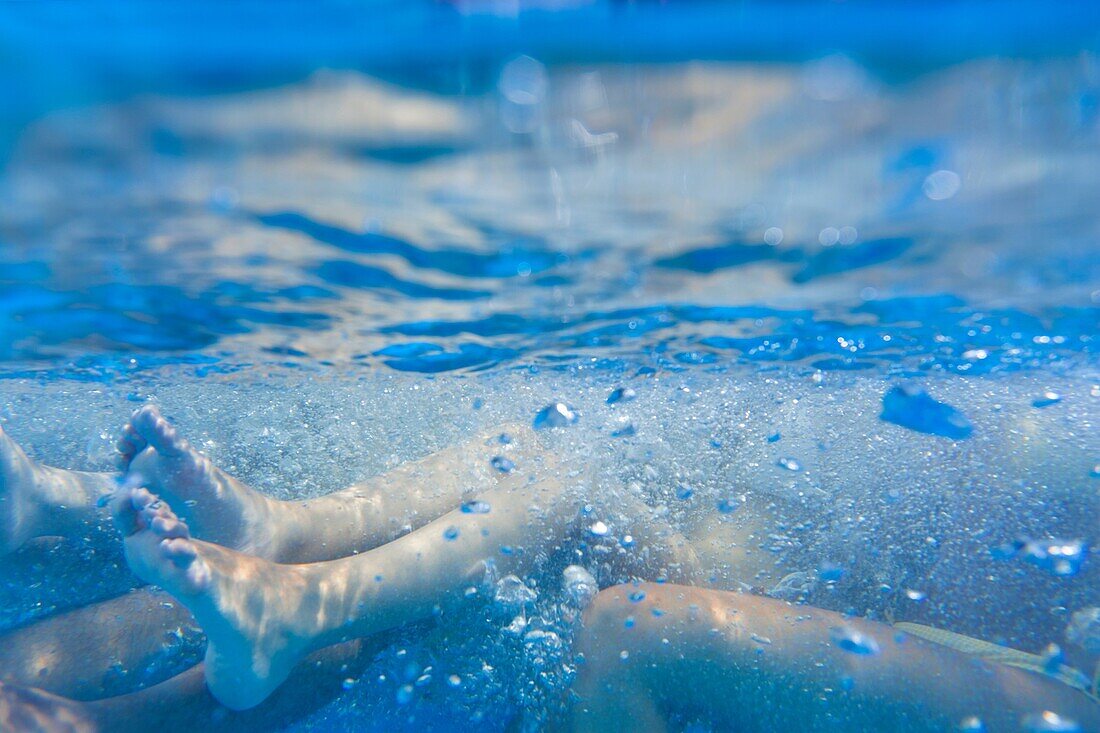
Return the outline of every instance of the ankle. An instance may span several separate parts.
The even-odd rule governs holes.
[[[294,537],[288,535],[287,529],[295,526],[292,516],[296,507],[292,502],[285,502],[249,489],[239,496],[242,527],[240,541],[234,549],[273,562],[293,562],[296,550]]]

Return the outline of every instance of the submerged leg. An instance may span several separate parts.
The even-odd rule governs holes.
[[[210,694],[205,682],[203,665],[199,665],[159,684],[134,693],[86,703],[84,709],[98,722],[103,733],[143,733],[152,730],[162,733],[189,733],[193,731],[230,731],[234,733],[270,731],[284,728],[298,719],[315,711],[342,693],[344,680],[358,677],[373,659],[391,640],[385,635],[369,640],[356,640],[326,648],[312,654],[290,676],[285,687],[272,695],[263,707],[243,712],[229,712]]]
[[[170,667],[173,660],[192,651],[196,631],[191,613],[166,594],[142,588],[110,601],[78,608],[0,636],[0,680],[38,688],[70,698],[94,699],[137,684],[136,674],[154,664]],[[456,507],[462,495],[476,485],[489,486],[499,472],[491,468],[490,457],[507,450],[499,442],[500,430],[403,466],[352,489],[309,502],[285,503],[281,528],[293,531],[298,541],[284,544],[280,555],[289,560],[346,555],[375,546]],[[155,461],[163,479],[177,489],[177,497],[205,496],[194,514],[201,523],[208,514],[222,513],[232,517],[232,509],[243,505],[233,494],[262,496],[220,471],[183,441],[155,411],[142,409],[126,428],[118,447],[126,463],[144,452],[143,465],[148,468]],[[506,452],[522,464],[538,457]],[[13,455],[23,455],[15,444],[7,441]],[[157,447],[153,448],[142,435],[150,435]]]
[[[0,640],[0,679],[36,687],[71,698],[92,699],[138,683],[135,675],[156,663],[162,669],[194,649],[195,623],[189,613],[166,594],[144,589],[111,601],[80,608],[11,633]],[[345,531],[351,526],[361,527],[364,536],[355,545],[363,550],[407,528],[387,521],[385,512],[393,511],[410,524],[419,524],[442,513],[441,503],[446,498],[448,510],[458,505],[458,498],[473,485],[516,484],[518,480],[493,468],[489,458],[502,453],[514,461],[516,475],[525,475],[532,466],[552,475],[558,471],[553,455],[541,449],[529,430],[509,428],[511,440],[506,449],[499,439],[500,431],[398,468],[372,481],[374,497],[361,486],[322,498],[323,509],[314,502],[295,504],[300,516],[291,523],[306,541],[302,555],[339,551],[351,541]],[[615,496],[615,515],[602,514],[616,530],[633,533],[632,550],[604,556],[612,583],[640,574],[690,583],[697,561],[689,543],[641,503],[628,496]],[[239,490],[250,492],[186,446],[162,420],[137,421],[143,433],[154,427],[163,434],[156,437],[158,451],[188,457],[170,479],[178,485],[189,475],[209,477],[208,487],[224,494]],[[125,458],[151,449],[130,424],[120,447]],[[156,414],[143,409],[140,413],[151,419]],[[353,517],[341,525],[340,515]],[[312,527],[313,535],[306,536],[303,530]],[[170,461],[158,458],[163,469]],[[146,503],[153,498],[143,492]]]
[[[105,733],[105,729],[87,704],[54,695],[43,690],[0,682],[0,731],[32,731],[36,733]]]
[[[136,410],[118,442],[122,466],[131,485],[146,485],[165,497],[189,524],[193,534],[219,544],[280,562],[311,562],[342,557],[374,547],[452,509],[462,497],[491,484],[494,456],[503,455],[518,463],[540,457],[513,455],[515,448],[500,442],[501,429],[401,466],[388,473],[327,496],[301,501],[280,501],[267,496],[225,473],[190,445],[153,405]],[[116,490],[118,477],[114,474],[71,471],[37,464],[0,429],[0,556],[39,536],[81,537],[106,522],[96,503]],[[531,429],[522,426],[505,428],[512,436],[528,436]]]
[[[57,695],[25,684],[0,682],[0,731],[35,731],[39,733],[144,733],[151,730],[166,733],[198,731],[267,731],[285,727],[299,718],[316,710],[343,692],[342,681],[360,675],[374,657],[391,640],[383,636],[370,640],[357,640],[333,646],[315,653],[291,675],[285,688],[275,693],[263,708],[230,714],[207,690],[202,665],[198,665],[161,683],[133,693],[84,702]]]
[[[349,488],[322,497],[300,501],[281,501],[267,496],[225,473],[190,445],[153,405],[138,409],[124,429],[119,445],[131,485],[144,485],[168,502],[198,538],[278,562],[314,562],[347,556],[380,545],[454,508],[464,497],[491,485],[500,472],[492,463],[500,455],[519,465],[548,462],[549,458],[538,446],[525,426],[507,426],[402,466]],[[507,445],[499,439],[505,431],[510,437]]]
[[[522,573],[534,562],[537,552],[558,546],[577,510],[578,501],[552,473],[536,480],[537,464],[494,477],[495,489],[483,494],[478,504],[453,512],[415,532],[363,555],[309,565],[280,565],[191,538],[186,527],[165,504],[144,491],[121,493],[113,504],[116,522],[123,534],[128,562],[140,579],[162,586],[189,607],[207,634],[206,677],[212,693],[229,708],[242,709],[258,704],[283,682],[294,665],[308,652],[351,638],[359,638],[409,622],[430,617],[445,603],[462,599],[467,588],[477,587],[489,572]]]
[[[204,640],[189,611],[168,594],[143,588],[109,600],[76,608],[4,634],[0,639],[0,681],[36,688],[76,700],[96,699],[135,689],[141,683],[170,676],[188,656],[195,660],[201,653]]]
[[[0,556],[12,552],[33,537],[48,535],[81,537],[104,522],[104,517],[97,510],[97,502],[115,489],[114,477],[110,474],[70,471],[43,465],[33,461],[0,427]]]
[[[670,585],[620,586],[601,592],[586,614],[584,630],[578,635],[577,651],[585,661],[579,665],[568,723],[576,731],[620,729],[672,730],[697,721],[717,730],[758,731],[956,731],[964,721],[981,720],[981,731],[1055,730],[1041,721],[1070,720],[1078,725],[1057,730],[1100,730],[1100,706],[1084,694],[1050,678],[990,662],[908,636],[888,626],[763,597]]]

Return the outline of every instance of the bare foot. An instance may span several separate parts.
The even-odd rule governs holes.
[[[12,552],[33,536],[38,534],[36,527],[40,515],[38,493],[42,471],[38,465],[29,459],[19,446],[0,428],[0,555]]]
[[[265,556],[267,533],[263,532],[267,501],[259,494],[219,469],[206,457],[193,448],[161,414],[155,406],[147,405],[135,412],[124,429],[118,444],[122,468],[126,476],[124,483],[130,486],[146,486],[172,504],[194,534],[208,541],[235,549]]]
[[[131,569],[140,579],[165,589],[189,609],[208,635],[205,670],[209,690],[221,703],[238,711],[257,705],[281,684],[304,652],[308,635],[290,621],[306,597],[304,576],[293,566],[281,566],[192,538],[187,525],[163,502],[145,489],[121,489],[111,502],[115,523],[123,535],[126,558]]]
[[[39,536],[84,536],[90,526],[99,522],[95,503],[114,489],[114,482],[111,474],[71,471],[45,466],[32,459],[0,428],[0,556],[14,551],[31,538]]]

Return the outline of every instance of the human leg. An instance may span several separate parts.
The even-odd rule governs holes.
[[[106,602],[84,606],[9,633],[0,642],[0,680],[38,688],[74,699],[91,699],[111,694],[127,684],[119,676],[133,676],[155,664],[170,668],[173,658],[187,651],[181,639],[191,639],[198,633],[189,612],[165,593],[141,589]],[[491,456],[505,452],[498,429],[465,444],[447,449],[397,469],[357,487],[323,498],[321,511],[312,514],[310,502],[286,504],[298,511],[298,521],[283,513],[283,529],[294,526],[307,556],[344,552],[349,545],[363,551],[457,506],[460,498],[476,484],[489,485],[502,473],[490,465]],[[158,449],[164,451],[173,444],[192,455],[170,480],[177,489],[195,478],[179,474],[191,470],[205,475],[209,486],[220,486],[223,495],[257,493],[222,473],[204,457],[192,451],[154,411],[141,410],[134,417],[154,418],[160,425],[138,423],[144,431],[158,430]],[[539,452],[511,450],[506,453],[521,466],[546,465],[552,458]],[[131,424],[119,444],[125,460],[132,460],[140,439]],[[682,565],[675,552],[656,555],[670,565]],[[349,526],[362,530],[358,540],[349,535]],[[352,518],[340,524],[341,505]],[[212,502],[203,507],[209,513],[222,506]],[[512,429],[513,435],[530,437],[529,432]],[[169,461],[159,458],[162,470]],[[151,450],[146,444],[138,452]]]
[[[543,476],[535,464],[493,477],[494,488],[480,496],[478,502],[452,512],[413,533],[362,555],[312,565],[281,565],[191,538],[185,525],[163,504],[144,491],[120,493],[113,506],[131,567],[140,578],[162,586],[190,608],[207,634],[206,675],[212,693],[230,708],[241,709],[257,704],[281,683],[298,660],[318,648],[429,617],[448,602],[463,598],[467,589],[478,586],[489,572],[521,573],[534,562],[536,552],[559,545],[578,509],[578,496],[567,489],[567,479],[554,470]]]
[[[110,696],[133,688],[151,676],[170,675],[188,655],[201,653],[202,634],[187,609],[165,592],[142,588],[109,600],[76,608],[9,632],[0,637],[0,681],[42,689],[75,700],[89,700]]]
[[[534,456],[515,456],[513,447],[500,440],[505,431],[515,436],[531,433],[527,426],[512,426],[489,432],[463,444],[453,446],[333,494],[304,501],[278,501],[225,473],[190,445],[154,407],[148,405],[135,412],[118,442],[122,466],[131,485],[147,485],[175,506],[195,534],[210,541],[281,562],[313,562],[346,556],[381,544],[452,509],[462,497],[486,485],[495,469],[490,461],[498,455],[527,461]],[[71,471],[36,463],[0,428],[0,555],[11,552],[35,536],[83,537],[107,522],[97,506],[118,487],[118,474]]]
[[[513,425],[489,431],[471,440],[402,465],[386,473],[332,494],[302,501],[279,501],[226,474],[190,445],[154,406],[146,406],[135,412],[118,443],[130,485],[142,485],[170,504],[195,537],[277,562],[317,562],[351,555],[378,546],[454,508],[464,498],[490,485],[501,472],[492,461],[499,455],[520,466],[549,466],[554,459],[535,442],[530,427]]]
[[[244,506],[251,495],[284,510],[271,512],[281,518],[282,537],[294,536],[296,545],[281,543],[279,553],[284,559],[301,560],[313,557],[336,557],[367,549],[451,509],[477,485],[489,485],[500,472],[489,463],[492,456],[507,452],[497,431],[402,466],[385,475],[313,502],[274,502],[229,477],[188,446],[154,410],[140,410],[133,421],[156,439],[158,448],[169,456],[145,456],[144,467],[155,461],[162,472],[175,459],[177,471],[166,478],[181,496],[214,496],[195,513],[204,524],[205,515],[233,513],[227,509]],[[133,675],[155,662],[170,666],[172,657],[185,651],[178,636],[194,636],[193,620],[188,612],[166,594],[143,589],[103,603],[84,606],[7,634],[0,643],[0,679],[79,699],[98,698],[125,684],[118,675]],[[36,465],[0,430],[0,458],[7,460],[2,487],[33,488],[49,481],[47,496],[82,488],[83,474]],[[126,463],[153,450],[130,424],[119,446]],[[118,487],[114,476],[91,473],[84,485],[103,495]],[[52,535],[75,524],[42,522],[33,525]],[[508,451],[522,465],[549,458]],[[99,517],[94,507],[84,502],[85,518],[89,524]],[[218,495],[201,493],[208,488],[216,490]],[[114,687],[104,686],[110,678]]]
[[[355,640],[323,649],[313,654],[292,673],[283,689],[275,692],[263,707],[243,712],[229,712],[207,691],[202,664],[197,665],[161,683],[132,693],[89,701],[76,700],[24,684],[0,681],[0,730],[45,733],[144,733],[151,730],[168,733],[197,731],[266,731],[283,726],[318,709],[343,691],[342,681],[359,676],[376,654],[390,640],[383,635],[369,640]]]
[[[578,635],[577,654],[582,658],[566,725],[577,732],[625,727],[657,731],[674,729],[673,721],[701,721],[717,730],[760,731],[935,731],[952,730],[968,719],[978,718],[986,731],[1027,729],[1024,720],[1040,720],[1044,712],[1075,721],[1081,730],[1100,730],[1100,707],[1086,695],[1050,678],[986,661],[905,635],[886,625],[752,595],[670,585],[620,586],[601,592],[586,614],[583,631]]]
[[[343,551],[350,546],[362,551],[443,512],[444,503],[451,509],[475,485],[516,484],[536,470],[542,475],[558,476],[561,470],[554,455],[542,449],[530,429],[510,426],[507,445],[501,441],[502,430],[494,430],[474,440],[402,466],[365,484],[309,502],[283,503],[297,511],[297,518],[282,513],[282,529],[293,527],[304,553],[286,552],[294,559]],[[104,689],[105,675],[133,674],[155,661],[167,667],[166,643],[181,647],[176,636],[194,637],[194,621],[187,612],[163,593],[142,589],[112,601],[80,608],[8,634],[0,648],[0,679],[36,687],[71,698],[92,699],[118,689],[119,679],[111,689]],[[133,461],[137,453],[157,451],[163,455],[143,459],[134,472],[156,460],[162,481],[180,490],[175,496],[188,495],[186,484],[198,481],[224,495],[257,493],[218,470],[210,461],[193,450],[154,410],[142,409],[127,428],[119,447],[125,460]],[[612,580],[631,576],[641,561],[657,576],[690,583],[697,563],[691,545],[641,502],[626,495],[616,495],[614,512],[601,514],[618,530],[632,535],[630,561],[616,557],[607,558]],[[517,467],[507,474],[491,466],[491,457],[505,454]],[[355,541],[348,532],[353,526],[363,537]],[[204,509],[211,513],[219,500],[216,496]],[[156,444],[149,444],[144,436],[150,435]]]
[[[36,733],[106,733],[85,703],[58,696],[40,689],[24,687],[20,685],[0,682],[0,731],[32,731]]]
[[[280,684],[297,661],[312,650],[444,613],[450,603],[459,602],[496,575],[524,574],[538,558],[563,545],[585,498],[583,474],[566,475],[550,460],[518,465],[513,472],[494,475],[492,489],[460,508],[414,532],[369,552],[333,561],[303,565],[282,565],[191,538],[185,524],[164,504],[143,489],[119,495],[112,506],[125,541],[127,559],[138,577],[163,587],[190,608],[209,638],[205,672],[212,693],[227,706],[238,710],[258,704]],[[668,550],[655,545],[650,555],[674,579],[686,579],[694,573],[693,557],[682,538],[670,531],[640,535],[637,543],[642,550],[649,541],[673,545]]]
[[[114,490],[115,484],[113,474],[71,471],[44,465],[32,460],[0,427],[0,556],[14,551],[31,538],[43,535],[83,536],[105,522],[97,508],[97,503]]]

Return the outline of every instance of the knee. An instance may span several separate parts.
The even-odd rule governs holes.
[[[626,613],[627,597],[632,586],[621,585],[601,590],[596,596],[584,612],[576,640],[578,649],[587,656],[606,647],[609,641],[618,636],[617,632],[622,626]]]
[[[606,623],[611,618],[619,618],[630,602],[628,596],[638,591],[641,586],[633,584],[621,584],[601,590],[584,612],[584,628],[596,628]]]
[[[644,583],[638,584],[631,583],[614,586],[600,591],[586,610],[583,618],[582,635],[590,639],[620,638],[628,631],[633,636],[645,635],[646,630],[660,618],[661,611],[654,612],[668,593],[671,586],[662,584]]]

